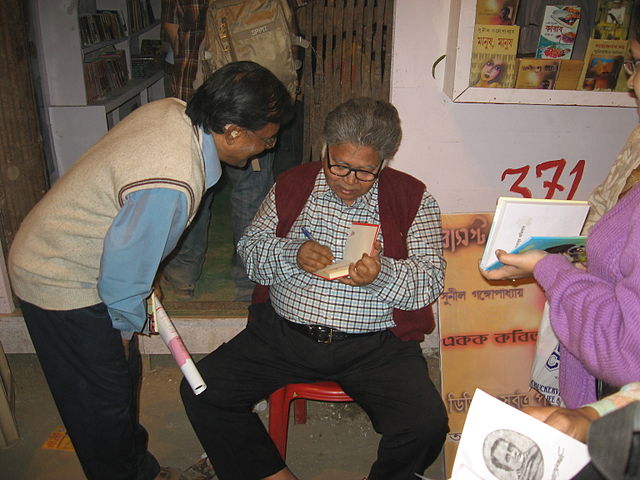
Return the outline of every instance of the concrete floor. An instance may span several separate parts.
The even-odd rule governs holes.
[[[308,422],[302,425],[290,424],[287,460],[292,471],[302,480],[362,480],[375,456],[379,435],[374,432],[364,412],[355,404],[308,402]],[[72,480],[84,478],[77,459],[72,452],[45,449],[41,448],[51,433],[62,425],[35,354],[8,354],[8,359],[16,385],[16,416],[21,438],[17,444],[0,451],[0,478],[9,480]],[[203,451],[185,415],[178,392],[178,385],[182,375],[169,355],[151,355],[146,363],[141,394],[141,422],[150,433],[150,450],[158,459],[161,464],[186,469],[200,458]],[[442,457],[424,473],[429,479],[440,480],[444,478]],[[265,420],[267,412],[262,412],[261,417]],[[430,370],[437,373],[437,367]]]

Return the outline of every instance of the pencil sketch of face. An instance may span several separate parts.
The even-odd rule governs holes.
[[[493,475],[500,480],[541,480],[544,472],[544,466],[542,452],[536,443],[528,437],[516,431],[503,429],[493,431],[486,436],[483,445],[483,458],[486,466]]]

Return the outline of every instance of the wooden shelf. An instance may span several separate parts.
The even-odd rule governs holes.
[[[94,103],[93,105],[99,105],[104,107],[107,113],[112,111],[120,106],[132,98],[140,94],[140,92],[154,84],[164,76],[163,72],[159,70],[149,77],[143,78],[131,78],[125,87],[113,91],[106,97]]]
[[[631,92],[595,92],[585,91],[490,88],[469,87],[469,75],[471,63],[471,54],[475,22],[476,0],[451,0],[451,5],[444,84],[444,91],[454,102],[467,103],[527,104],[538,105],[596,106],[605,107],[620,107],[637,108],[636,100]]]
[[[125,86],[110,92],[104,97],[90,104],[87,103],[84,69],[84,61],[86,57],[106,46],[112,45],[125,52],[128,72],[131,76],[131,57],[139,53],[141,43],[145,38],[158,39],[160,35],[160,21],[156,20],[140,30],[130,31],[127,36],[83,46],[78,18],[79,14],[92,13],[98,10],[119,10],[124,18],[128,19],[129,0],[94,0],[63,2],[47,0],[29,0],[33,18],[33,37],[38,55],[42,96],[42,123],[47,129],[46,137],[52,179],[58,178],[71,166],[74,161],[119,121],[136,108],[149,102],[164,97],[163,71],[159,70],[145,78],[129,78]],[[151,0],[155,18],[159,17],[161,9],[161,0]]]

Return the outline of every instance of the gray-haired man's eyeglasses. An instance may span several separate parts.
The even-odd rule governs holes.
[[[327,148],[325,152],[325,156],[327,160],[327,165],[330,172],[334,175],[341,177],[346,177],[353,171],[356,179],[363,182],[372,182],[378,178],[384,162],[380,162],[380,164],[375,172],[366,170],[353,168],[342,165],[331,163],[331,157]]]

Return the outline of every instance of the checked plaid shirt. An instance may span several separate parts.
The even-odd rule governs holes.
[[[172,68],[171,81],[172,96],[188,101],[194,92],[193,83],[197,71],[198,49],[204,37],[208,0],[163,0],[162,23],[166,23],[178,25],[177,41],[178,51],[174,52],[174,64]]]
[[[378,240],[383,246],[381,257],[381,270],[376,280],[367,286],[352,287],[337,281],[327,281],[300,269],[296,263],[297,250],[307,240],[300,229],[306,227],[318,242],[329,247],[336,258],[341,258],[347,234],[352,222],[380,223],[378,208],[378,182],[351,206],[345,205],[327,185],[324,174],[320,171],[309,199],[286,238],[278,238],[275,234],[278,221],[275,205],[275,189],[270,191],[253,221],[238,244],[238,251],[245,263],[248,276],[257,283],[270,286],[271,301],[278,314],[293,322],[319,324],[332,327],[348,333],[360,333],[383,330],[394,326],[391,309],[415,310],[435,301],[443,289],[445,262],[443,258],[439,208],[434,198],[425,191],[417,214],[407,236],[408,259],[396,260],[384,256],[384,243],[380,234]]]

